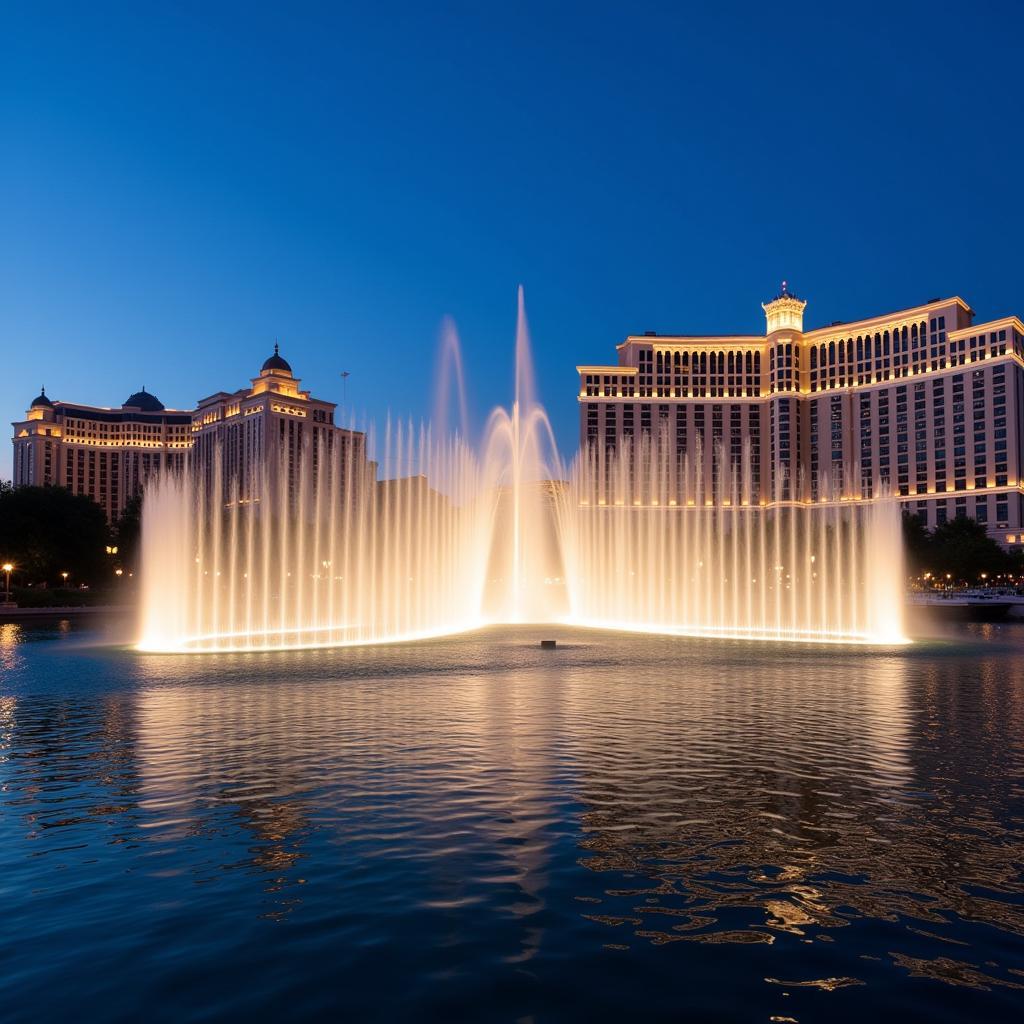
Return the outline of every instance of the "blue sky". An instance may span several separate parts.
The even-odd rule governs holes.
[[[541,391],[565,453],[576,444],[575,364],[614,361],[614,345],[632,331],[755,332],[764,325],[759,305],[785,276],[808,302],[808,325],[863,316],[958,292],[985,318],[1024,311],[1023,75],[1019,60],[1024,4],[762,4],[303,4],[27,5],[5,12],[0,55],[0,409],[6,422],[19,417],[43,383],[51,397],[113,406],[144,384],[171,407],[244,385],[280,337],[282,352],[316,395],[341,400],[340,370],[349,370],[349,403],[370,416],[429,413],[437,334],[444,314],[454,317],[462,337],[475,418],[510,399],[517,285],[524,285]],[[0,447],[0,477],[10,476],[10,444]]]

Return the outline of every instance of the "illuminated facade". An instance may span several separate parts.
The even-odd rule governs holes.
[[[130,498],[140,493],[149,475],[162,470],[183,471],[188,465],[199,473],[209,492],[216,479],[225,496],[235,493],[245,500],[265,486],[276,486],[278,473],[284,473],[289,501],[294,504],[301,480],[307,479],[314,494],[333,463],[346,468],[360,480],[372,479],[376,466],[366,461],[364,433],[334,427],[334,404],[316,399],[306,392],[276,348],[249,387],[232,393],[219,392],[201,400],[195,410],[169,410],[145,389],[129,397],[120,410],[52,400],[43,392],[33,400],[24,420],[14,423],[14,486],[59,485],[94,499],[114,523]]]
[[[215,485],[218,471],[225,499],[255,500],[266,488],[286,487],[289,505],[295,507],[304,480],[314,497],[321,481],[327,481],[334,465],[343,467],[343,478],[367,482],[375,476],[375,466],[366,460],[365,433],[334,426],[335,404],[312,398],[310,392],[303,390],[276,346],[273,354],[263,363],[259,375],[251,380],[251,386],[229,394],[222,391],[201,400],[192,416],[193,462],[209,493]]]
[[[14,423],[14,485],[58,485],[91,498],[102,507],[109,521],[116,521],[130,498],[139,493],[149,474],[165,469],[183,469],[191,444],[192,412],[168,409],[145,389],[130,396],[119,409],[50,400],[44,390],[32,402],[24,420]]]
[[[763,306],[767,322],[765,335],[690,336],[649,334],[628,337],[618,347],[618,366],[579,366],[580,444],[602,453],[616,451],[626,439],[654,438],[673,447],[678,457],[701,461],[705,486],[711,494],[723,459],[737,463],[749,452],[752,501],[762,504],[874,499],[884,489],[932,527],[962,514],[976,519],[1005,547],[1024,544],[1024,492],[1021,475],[1024,381],[1024,324],[1014,316],[974,325],[972,309],[960,298],[938,299],[890,314],[803,331],[804,301],[791,294],[784,283],[781,293]]]

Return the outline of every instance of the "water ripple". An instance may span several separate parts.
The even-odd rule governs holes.
[[[912,1007],[923,1018],[966,1021],[1009,1017],[1024,981],[1024,889],[1020,852],[1024,829],[1024,664],[1010,627],[989,635],[915,646],[894,654],[561,631],[558,651],[540,651],[528,627],[379,649],[194,657],[138,656],[63,633],[5,638],[0,714],[0,853],[7,927],[0,944],[15,1021],[72,1015],[82,1005],[102,1006],[107,1019],[134,1019],[144,1006],[176,1019],[268,1016],[452,1019],[471,1005],[481,1020],[631,1018],[853,1020],[886,1006]]]

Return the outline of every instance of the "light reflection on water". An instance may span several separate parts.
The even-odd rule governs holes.
[[[895,653],[684,640],[560,630],[558,651],[539,651],[536,628],[524,627],[388,648],[193,657],[140,656],[38,631],[0,634],[0,853],[7,925],[0,946],[19,1020],[65,1012],[93,1000],[124,1020],[151,1004],[178,1018],[282,1013],[308,1017],[343,1008],[359,1016],[452,1018],[471,1006],[476,1019],[632,1017],[843,1020],[895,1006],[929,1019],[970,1020],[1007,1017],[1024,987],[1024,886],[1020,876],[1024,672],[1016,654],[1022,627],[975,628],[955,643],[924,643]]]

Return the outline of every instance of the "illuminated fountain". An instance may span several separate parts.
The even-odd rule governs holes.
[[[903,640],[902,541],[898,507],[892,499],[861,503],[843,499],[840,486],[817,503],[787,502],[784,475],[776,475],[775,502],[765,508],[752,496],[749,447],[738,461],[730,461],[721,446],[706,454],[714,461],[716,487],[705,491],[704,454],[698,443],[690,454],[679,459],[671,438],[643,435],[608,458],[590,452],[580,457],[573,469],[568,496],[561,506],[561,530],[573,620],[582,624],[689,635],[806,641],[897,643]]]
[[[384,481],[354,442],[356,431],[314,430],[305,435],[298,458],[268,459],[243,481],[224,452],[184,475],[166,475],[149,484],[144,504],[141,649],[178,652],[253,650],[373,643],[460,632],[491,622],[557,622],[692,635],[811,641],[895,643],[902,640],[902,557],[898,509],[893,501],[862,503],[835,498],[812,504],[779,501],[763,508],[751,495],[749,452],[737,464],[714,452],[716,486],[704,492],[700,447],[680,460],[668,438],[646,436],[611,455],[582,452],[566,474],[561,465],[547,417],[537,398],[521,289],[516,335],[515,390],[511,408],[493,410],[479,448],[468,444],[461,356],[453,327],[443,328],[437,410],[433,425],[392,424],[366,439],[366,449],[384,466]],[[456,383],[460,430],[448,431],[449,379]]]
[[[480,624],[483,579],[493,508],[479,486],[477,460],[458,439],[439,443],[425,430],[389,425],[382,442],[386,465],[402,469],[401,478],[379,482],[369,477],[350,449],[321,447],[307,463],[318,467],[292,491],[287,472],[263,472],[245,497],[217,471],[210,487],[201,485],[193,475],[163,477],[147,490],[143,518],[143,648],[153,650],[241,650],[379,642],[470,629]],[[445,484],[444,494],[432,487],[423,469]]]

